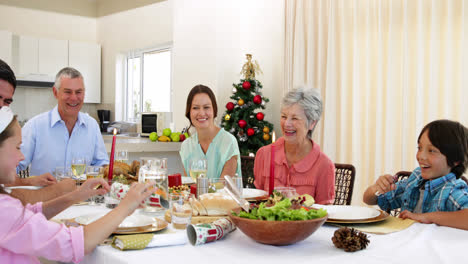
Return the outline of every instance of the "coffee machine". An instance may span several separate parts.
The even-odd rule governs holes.
[[[107,127],[109,126],[110,120],[110,110],[97,110],[98,114],[98,116],[100,123],[100,128],[101,132],[107,132]]]

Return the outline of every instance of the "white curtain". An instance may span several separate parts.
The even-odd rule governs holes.
[[[362,192],[379,176],[385,173],[393,174],[400,170],[412,170],[417,166],[416,157],[417,136],[424,125],[433,120],[443,118],[456,120],[468,126],[468,26],[468,2],[461,0],[380,0],[286,0],[285,79],[285,91],[302,84],[312,85],[321,91],[324,103],[324,114],[314,136],[324,152],[336,163],[353,163],[357,171],[352,204],[362,204]]]

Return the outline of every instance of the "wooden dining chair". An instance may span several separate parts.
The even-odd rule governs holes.
[[[356,171],[354,166],[350,164],[345,164],[335,163],[335,196],[334,205],[350,205],[351,203],[352,196]]]
[[[241,168],[244,188],[255,188],[254,183],[254,165],[255,157],[245,156],[241,156]]]
[[[29,165],[27,168],[18,172],[18,176],[21,178],[28,178],[30,176],[29,173]]]
[[[400,171],[395,174],[396,178],[396,182],[407,179],[411,174],[413,172],[409,171]],[[387,213],[388,213],[393,216],[396,217],[400,214],[401,209],[399,207],[398,209],[388,210],[387,209]]]

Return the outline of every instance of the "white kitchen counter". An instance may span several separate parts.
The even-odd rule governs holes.
[[[130,137],[117,135],[116,142],[116,149],[124,149],[131,153],[159,152],[179,152],[182,142],[153,142],[146,137]],[[103,137],[106,149],[106,151],[110,153],[112,144],[112,135],[108,135],[104,134]]]
[[[169,174],[176,173],[184,174],[184,168],[179,153],[182,142],[153,142],[146,137],[132,137],[117,135],[115,150],[128,150],[129,162],[136,160],[141,160],[142,157],[168,158],[168,170]],[[103,134],[104,144],[108,153],[110,153],[112,144],[112,135],[107,134]]]

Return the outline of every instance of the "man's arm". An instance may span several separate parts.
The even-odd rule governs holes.
[[[72,191],[76,189],[76,182],[70,179],[66,179],[55,184],[38,190],[16,189],[12,189],[11,196],[12,196],[18,199],[25,205],[29,203],[32,204],[39,202],[45,202],[58,197],[62,195]]]

